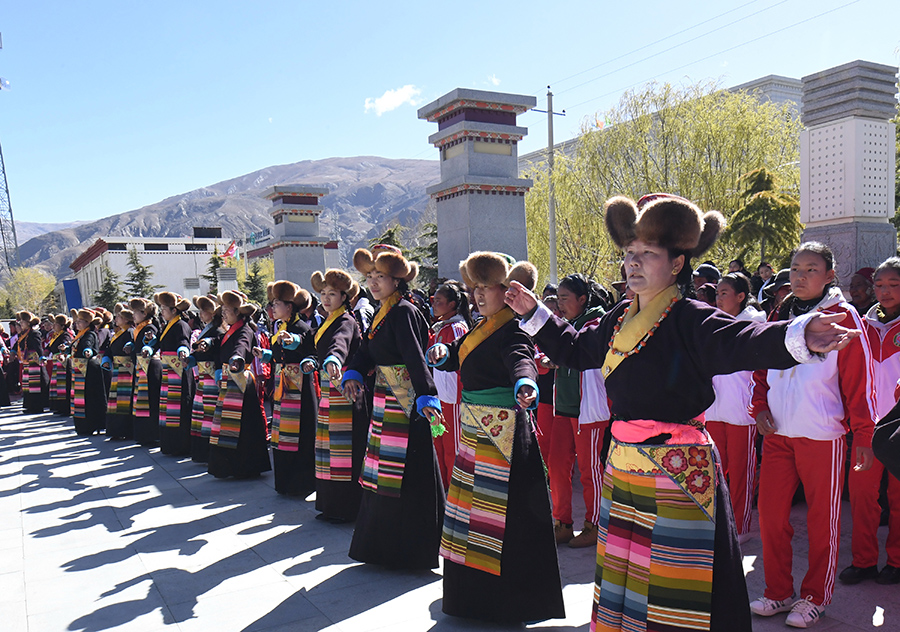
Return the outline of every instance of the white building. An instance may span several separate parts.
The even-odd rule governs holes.
[[[109,236],[97,240],[70,264],[74,279],[67,279],[59,284],[57,288],[59,303],[66,311],[71,307],[78,307],[92,304],[92,297],[99,289],[103,281],[102,267],[106,265],[118,275],[122,284],[130,271],[128,260],[129,251],[137,249],[142,265],[152,266],[151,283],[186,297],[209,292],[209,283],[200,276],[207,274],[210,258],[216,249],[220,254],[227,250],[233,240],[221,238],[221,228],[195,228],[193,238],[150,238],[127,236]],[[82,305],[74,305],[79,299]]]

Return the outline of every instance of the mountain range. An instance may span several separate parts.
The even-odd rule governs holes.
[[[20,259],[23,266],[42,268],[61,279],[70,275],[69,264],[98,238],[110,236],[189,237],[194,226],[220,226],[224,237],[240,239],[247,234],[274,227],[269,211],[271,202],[260,197],[261,192],[274,185],[302,184],[329,188],[330,193],[321,199],[320,234],[338,240],[342,260],[346,263],[354,249],[366,244],[395,222],[412,227],[418,223],[430,200],[424,189],[440,180],[439,162],[430,160],[393,159],[364,156],[333,158],[268,167],[245,175],[165,199],[157,203],[90,222],[56,225],[58,229],[36,235],[25,241],[20,237]],[[25,232],[20,227],[36,232],[53,226],[17,222],[17,232]]]

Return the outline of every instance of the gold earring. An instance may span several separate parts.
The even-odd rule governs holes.
[[[674,268],[673,269],[672,274],[675,275],[679,274],[678,273],[678,270]]]

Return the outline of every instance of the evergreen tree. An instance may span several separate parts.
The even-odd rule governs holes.
[[[103,279],[99,290],[93,294],[92,300],[95,305],[102,306],[108,310],[113,311],[115,304],[122,300],[122,289],[120,281],[120,275],[111,270],[108,265],[104,264],[101,269]]]
[[[416,283],[422,286],[427,286],[433,279],[437,278],[438,266],[438,235],[437,224],[433,222],[425,222],[422,226],[422,231],[420,237],[420,244],[410,250],[410,257],[419,264],[419,273],[416,279]]]
[[[402,236],[406,229],[407,228],[398,223],[389,227],[378,237],[370,242],[370,248],[376,246],[374,245],[382,244],[394,246],[400,249],[402,253],[406,256],[407,250],[402,241]]]
[[[250,301],[259,305],[263,305],[267,302],[266,287],[266,282],[263,270],[258,260],[254,260],[250,267],[249,273],[244,282],[239,284],[241,291],[245,293]]]
[[[0,308],[0,318],[10,319],[15,318],[15,312],[11,300],[8,295]]]
[[[199,275],[209,283],[209,292],[213,294],[218,294],[218,280],[217,273],[218,269],[222,267],[219,254],[218,253],[217,246],[214,246],[214,252],[209,260],[207,274]]]
[[[137,297],[150,298],[157,290],[162,289],[161,286],[154,285],[150,282],[153,275],[152,269],[152,265],[142,265],[137,249],[133,247],[129,252],[128,257],[128,263],[130,270],[126,277],[125,283],[127,292],[130,297]]]

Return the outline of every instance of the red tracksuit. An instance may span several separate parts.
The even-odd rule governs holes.
[[[821,363],[805,364],[786,370],[758,371],[754,373],[754,388],[750,412],[754,417],[768,409],[774,420],[776,432],[765,437],[760,475],[759,514],[766,585],[765,597],[775,600],[790,599],[794,592],[791,564],[792,559],[790,514],[791,500],[799,484],[803,484],[808,506],[809,570],[802,581],[800,595],[818,605],[827,605],[831,600],[836,572],[840,532],[840,504],[846,448],[844,436],[848,429],[853,429],[855,446],[870,446],[875,421],[874,370],[870,348],[864,333],[838,353],[830,353]],[[840,325],[862,330],[863,324],[855,309],[845,301],[839,289],[830,288],[815,309],[828,313],[841,313],[845,316]],[[773,312],[773,319],[778,319],[778,312]]]

